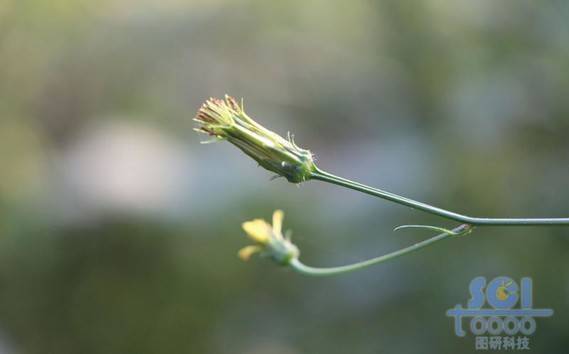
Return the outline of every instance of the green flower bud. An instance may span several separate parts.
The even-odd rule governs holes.
[[[286,178],[289,182],[298,183],[308,180],[316,169],[312,153],[297,146],[291,138],[286,139],[260,125],[252,119],[244,112],[243,103],[239,105],[235,99],[227,95],[224,100],[211,98],[204,103],[198,112],[194,120],[201,125],[195,130],[209,135],[221,140],[226,140],[236,146],[259,163],[264,168]]]

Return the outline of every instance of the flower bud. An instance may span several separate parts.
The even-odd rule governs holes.
[[[198,112],[194,120],[201,125],[195,130],[209,135],[221,140],[227,140],[259,163],[264,168],[286,178],[289,182],[298,183],[308,180],[316,169],[312,153],[308,150],[298,147],[290,137],[286,139],[262,126],[249,117],[244,111],[243,103],[239,104],[234,98],[226,95],[224,100],[211,98],[204,103]]]

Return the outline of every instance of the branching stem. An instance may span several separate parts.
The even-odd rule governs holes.
[[[311,179],[323,181],[361,192],[419,210],[448,219],[462,223],[478,226],[569,226],[569,218],[489,218],[473,217],[460,214],[436,207],[404,197],[343,178],[318,169],[317,171],[312,173]]]
[[[305,275],[316,276],[329,276],[347,273],[369,267],[370,266],[385,262],[418,250],[450,237],[464,235],[472,231],[472,225],[463,224],[451,230],[444,232],[433,237],[405,248],[368,260],[344,266],[324,268],[314,267],[308,266],[304,264],[296,258],[293,258],[288,265],[297,272]]]

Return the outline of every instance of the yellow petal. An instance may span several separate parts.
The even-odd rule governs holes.
[[[261,247],[255,245],[251,245],[243,248],[239,250],[238,255],[240,259],[244,261],[248,261],[251,257],[252,255],[261,251]]]
[[[265,244],[269,243],[272,233],[272,229],[270,225],[264,220],[260,219],[256,219],[251,221],[245,222],[242,225],[244,230],[252,240],[261,244]]]
[[[273,214],[273,231],[275,235],[276,236],[280,236],[282,232],[282,224],[284,217],[284,212],[281,210],[276,210]]]

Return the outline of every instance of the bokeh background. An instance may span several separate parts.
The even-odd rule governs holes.
[[[306,263],[319,266],[338,265],[372,257],[429,237],[426,231],[391,232],[393,227],[406,223],[427,223],[451,227],[453,223],[316,181],[296,186],[277,180],[229,144],[199,145],[202,136],[193,133],[191,119],[204,99],[228,93],[244,99],[249,115],[279,133],[294,132],[298,144],[315,152],[320,166],[334,173],[456,211],[479,216],[568,216],[569,212],[569,23],[569,3],[562,1],[459,1],[191,0],[1,0],[0,5],[0,353],[236,353],[261,354],[332,353],[431,353],[474,352],[474,338],[456,338],[445,310],[468,301],[468,283],[476,276],[534,277],[534,306],[554,308],[554,317],[540,320],[530,345],[536,353],[566,353],[569,347],[569,228],[488,228],[375,268],[335,278],[309,279],[262,260],[242,263],[235,252],[248,243],[239,224],[254,217],[268,218],[276,207],[286,210],[285,226],[292,229]]]

